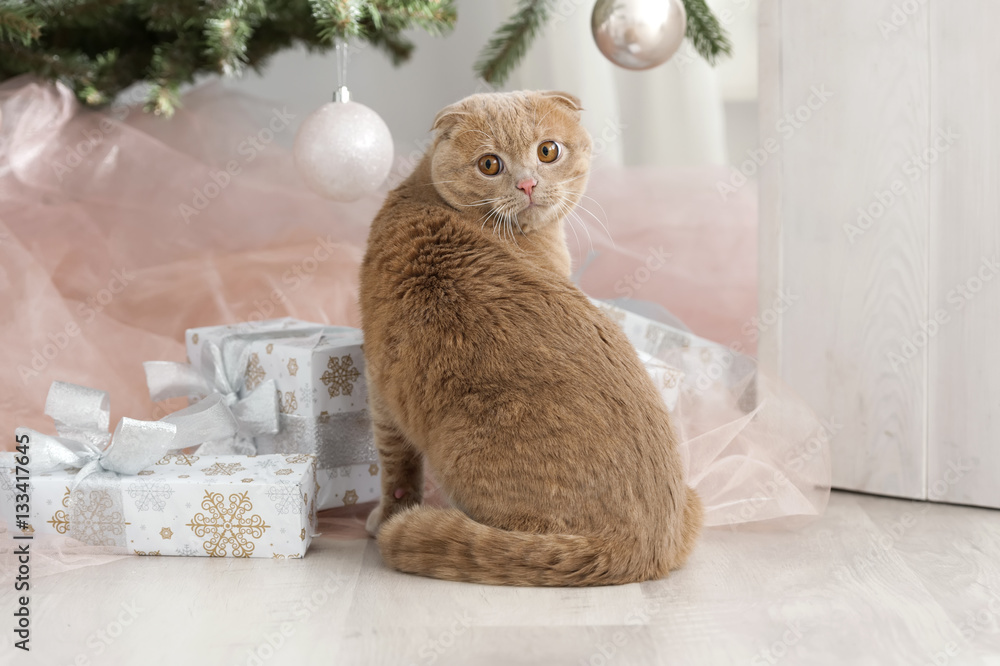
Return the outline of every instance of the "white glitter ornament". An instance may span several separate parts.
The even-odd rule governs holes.
[[[350,101],[347,89],[342,86],[337,92],[336,101],[326,104],[305,119],[295,138],[293,154],[298,172],[314,191],[331,199],[347,202],[356,200],[377,190],[385,180],[392,166],[394,151],[391,134],[386,124],[376,112],[361,104]]]
[[[595,41],[600,51],[615,64],[627,69],[640,70],[652,68],[664,63],[677,52],[683,41],[686,29],[686,13],[681,0],[597,0],[592,15],[592,30]]]

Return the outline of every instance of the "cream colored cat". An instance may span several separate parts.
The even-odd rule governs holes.
[[[569,281],[570,262],[563,229],[565,215],[576,205],[586,184],[592,141],[579,122],[579,100],[559,91],[475,95],[443,110],[434,122],[435,142],[414,173],[390,194],[373,223],[361,275],[361,304],[371,405],[382,470],[382,499],[367,522],[388,564],[402,571],[453,580],[494,584],[568,586],[618,584],[658,578],[685,562],[702,525],[702,506],[696,494],[686,486],[668,415],[660,396],[626,337]],[[424,459],[432,467],[455,508],[438,509],[421,506]]]

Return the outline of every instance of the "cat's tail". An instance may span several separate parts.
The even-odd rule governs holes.
[[[693,545],[701,525],[701,503],[694,491],[689,490],[680,544],[665,544],[664,553],[641,553],[634,545],[604,537],[563,534],[542,534],[508,531],[481,524],[456,509],[439,509],[416,505],[394,516],[381,527],[377,542],[387,565],[404,572],[443,579],[484,584],[531,586],[588,586],[621,584],[659,578],[683,564]]]

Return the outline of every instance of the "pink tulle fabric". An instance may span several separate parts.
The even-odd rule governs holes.
[[[56,379],[110,391],[115,412],[110,419],[162,417],[148,398],[141,362],[154,359],[184,361],[183,333],[186,328],[285,316],[323,323],[358,326],[357,275],[369,223],[386,195],[384,190],[348,205],[327,201],[309,191],[297,177],[290,153],[295,124],[281,127],[282,108],[211,84],[186,94],[182,108],[170,122],[124,105],[97,112],[82,109],[67,88],[19,77],[0,85],[0,432],[8,433],[2,448],[12,448],[14,427],[51,428],[42,410],[50,383]],[[724,171],[596,168],[569,239],[584,291],[601,298],[628,296],[663,305],[700,336],[753,351],[750,322],[756,311],[756,204],[752,187],[720,200],[714,185]],[[756,410],[741,409],[747,385],[761,386],[756,377],[745,386],[682,396],[678,414],[689,475],[705,500],[711,524],[789,524],[822,511],[829,488],[829,464],[821,450],[803,472],[788,473],[786,462],[816,423],[796,399],[775,387]],[[326,531],[341,536],[364,536],[355,508],[323,519]],[[734,511],[762,493],[768,496],[741,520]],[[398,182],[413,165],[401,159],[388,182]],[[774,492],[762,489],[777,473],[790,481]]]

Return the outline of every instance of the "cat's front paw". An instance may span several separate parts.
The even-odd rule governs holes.
[[[380,501],[378,505],[372,510],[367,519],[366,524],[366,532],[372,537],[376,537],[379,529],[386,519],[385,513],[383,509],[384,505],[384,501]]]

